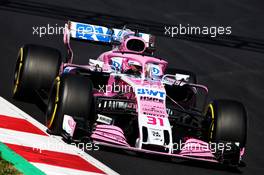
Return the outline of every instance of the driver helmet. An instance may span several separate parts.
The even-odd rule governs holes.
[[[128,62],[128,66],[126,72],[126,73],[130,74],[139,75],[142,73],[142,66],[139,62],[130,60]]]

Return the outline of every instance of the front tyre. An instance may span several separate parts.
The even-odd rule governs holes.
[[[87,129],[91,120],[92,116],[91,110],[92,102],[93,98],[92,93],[93,86],[91,80],[88,78],[83,76],[70,74],[65,74],[60,77],[57,77],[52,88],[48,104],[47,112],[46,114],[47,122],[46,124],[49,130],[52,134],[61,135],[63,131],[62,127],[64,115],[69,115],[73,117],[77,124],[77,127],[80,128]]]
[[[230,150],[225,149],[220,151],[221,155],[220,154],[221,161],[226,162],[230,164],[238,164],[240,160],[240,151],[245,148],[247,137],[247,115],[246,110],[243,104],[239,102],[232,100],[215,100],[208,105],[207,116],[211,122],[209,129],[209,141],[219,144],[220,143],[229,144]]]

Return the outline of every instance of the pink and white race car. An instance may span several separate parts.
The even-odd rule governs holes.
[[[169,69],[167,61],[154,57],[154,36],[127,29],[112,29],[106,27],[69,21],[65,26],[64,41],[69,54],[63,62],[59,50],[48,47],[30,44],[22,46],[18,55],[15,74],[13,94],[14,98],[35,102],[45,110],[48,130],[52,134],[61,135],[66,141],[75,141],[85,139],[101,145],[128,150],[174,157],[220,163],[235,166],[241,165],[241,161],[245,150],[247,130],[247,116],[245,108],[242,103],[232,100],[214,100],[206,105],[208,90],[206,86],[198,84],[194,73],[185,70]],[[112,45],[113,49],[100,55],[96,60],[90,59],[88,65],[78,65],[73,63],[74,55],[70,45],[70,38],[89,42]]]

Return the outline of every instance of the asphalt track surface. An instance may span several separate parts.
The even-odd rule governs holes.
[[[220,98],[236,99],[243,102],[248,110],[248,139],[245,160],[247,166],[237,171],[201,163],[181,161],[173,162],[162,160],[158,158],[147,158],[108,151],[87,152],[95,157],[121,174],[218,174],[263,174],[264,154],[263,148],[264,142],[264,114],[263,110],[264,98],[264,49],[256,51],[249,51],[243,48],[226,47],[200,42],[192,42],[188,40],[182,40],[172,39],[165,37],[158,37],[157,42],[157,50],[156,55],[162,58],[166,58],[170,62],[170,66],[179,68],[192,70],[197,73],[199,83],[208,85],[210,93],[209,99]],[[213,0],[195,1],[188,0],[182,1],[177,0],[165,1],[126,1],[118,0],[112,1],[108,0],[96,1],[77,1],[67,2],[60,0],[44,1],[48,3],[108,14],[138,19],[150,20],[162,23],[178,24],[178,23],[209,26],[212,25],[232,26],[232,34],[240,36],[242,40],[249,37],[257,40],[263,44],[264,42],[264,15],[263,11],[264,3],[262,0],[256,1],[243,0],[237,1],[233,0],[211,1]],[[30,114],[41,122],[44,121],[43,115],[39,109],[34,105],[26,103],[14,101],[11,97],[11,93],[15,61],[19,47],[26,43],[33,43],[45,45],[60,49],[63,54],[65,51],[62,41],[62,36],[58,35],[53,35],[40,37],[32,34],[33,31],[32,26],[63,25],[64,21],[52,18],[15,12],[10,10],[4,10],[0,9],[0,42],[1,64],[0,73],[0,95]],[[74,43],[75,59],[75,63],[87,63],[89,58],[96,58],[100,53],[107,49],[98,46],[85,43]]]

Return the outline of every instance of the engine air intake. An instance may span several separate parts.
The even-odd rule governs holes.
[[[136,39],[131,39],[127,41],[126,46],[128,50],[138,52],[143,52],[145,49],[145,44],[142,40]]]

